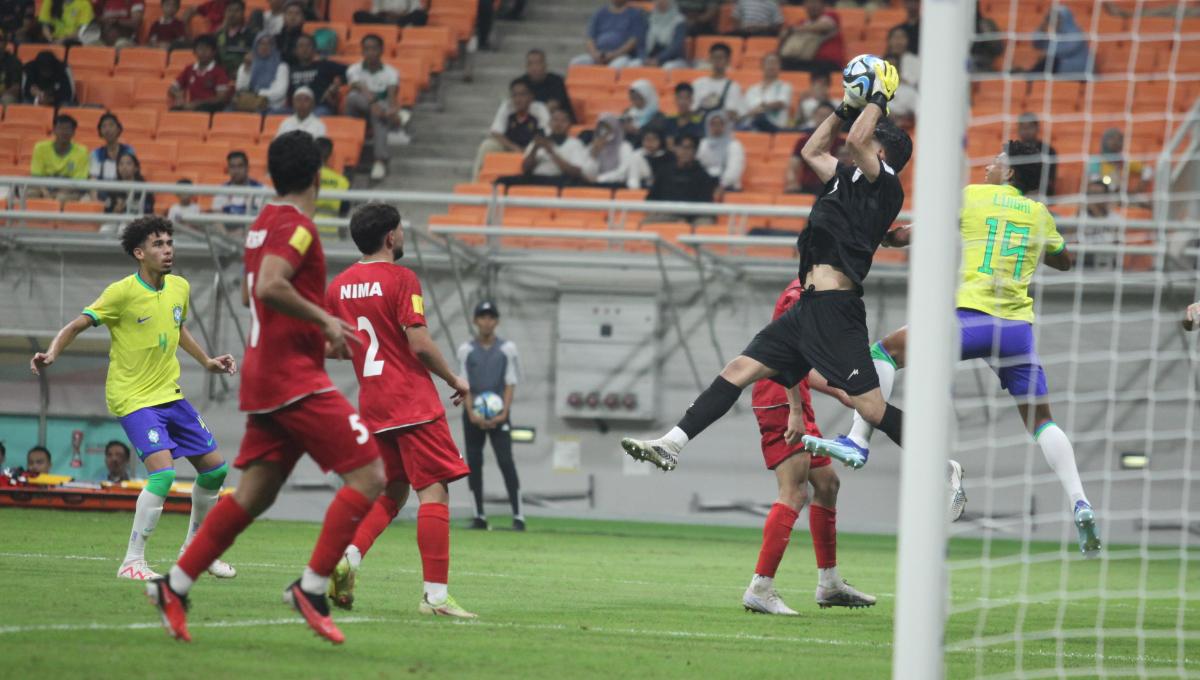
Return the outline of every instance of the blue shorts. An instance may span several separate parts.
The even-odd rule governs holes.
[[[120,422],[140,459],[150,454],[164,450],[170,450],[174,459],[203,455],[218,449],[217,442],[198,413],[185,398],[175,401],[140,409],[120,418]]]
[[[1048,393],[1044,369],[1036,352],[1031,323],[999,318],[979,311],[959,308],[957,312],[961,336],[961,358],[965,360],[978,358],[987,360],[1000,379],[1002,387],[1015,398],[1042,397]]]

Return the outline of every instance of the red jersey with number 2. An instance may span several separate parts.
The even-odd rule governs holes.
[[[259,413],[273,411],[313,393],[333,389],[333,384],[324,368],[325,340],[322,330],[316,325],[272,309],[253,294],[263,259],[268,255],[280,256],[293,267],[292,285],[304,299],[318,306],[324,306],[326,267],[322,246],[314,223],[293,205],[284,203],[269,203],[263,209],[246,236],[244,266],[251,297],[251,330],[241,369],[240,410]]]
[[[786,391],[781,385],[769,379],[764,379],[756,382],[752,389],[752,408],[756,409],[771,408],[788,405]],[[779,318],[799,300],[803,291],[803,286],[799,279],[794,279],[777,299],[772,318],[773,320]],[[811,394],[806,376],[798,384],[799,393],[802,401],[804,416],[806,424],[815,423],[815,417],[811,405]]]
[[[353,360],[356,376],[360,386],[359,411],[373,433],[432,421],[445,414],[441,399],[427,368],[411,350],[405,328],[426,325],[421,285],[415,273],[403,266],[385,262],[358,262],[338,275],[330,285],[326,294],[326,308],[357,328],[363,344],[354,349]]]

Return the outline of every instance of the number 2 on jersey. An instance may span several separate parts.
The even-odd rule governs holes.
[[[1029,227],[1021,227],[1006,221],[1004,234],[1000,253],[1000,257],[1016,256],[1013,279],[1020,279],[1026,253],[1030,231]],[[988,275],[993,275],[992,262],[999,225],[998,218],[990,217],[985,221],[989,227],[988,238],[982,263],[976,271]],[[1010,245],[1013,235],[1019,236],[1019,242],[1015,245]]]
[[[363,316],[357,317],[358,330],[367,332],[370,341],[364,358],[363,371],[363,377],[372,377],[381,375],[384,367],[384,361],[376,359],[379,349],[379,342],[375,330],[367,317]]]

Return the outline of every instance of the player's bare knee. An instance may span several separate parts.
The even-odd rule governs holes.
[[[438,482],[416,491],[420,504],[432,503],[437,504],[448,504],[449,498],[447,485],[443,482]]]
[[[783,487],[779,489],[778,503],[785,505],[798,512],[808,503],[809,497],[806,483],[800,483]]]
[[[771,370],[759,362],[746,356],[738,356],[729,362],[721,372],[720,376],[731,383],[742,388],[772,374]]]
[[[814,503],[831,508],[836,506],[836,502],[840,488],[840,479],[830,465],[813,471],[809,478],[813,488],[812,499]]]
[[[397,480],[388,483],[383,492],[386,495],[395,503],[397,508],[403,508],[409,498],[411,487],[406,481]]]
[[[360,493],[367,498],[372,500],[383,492],[387,483],[381,461],[377,459],[368,464],[346,473],[343,477],[346,484]]]

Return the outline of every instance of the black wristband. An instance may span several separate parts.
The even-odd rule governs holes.
[[[883,92],[875,92],[868,98],[867,103],[878,105],[885,115],[888,113],[888,98]]]

